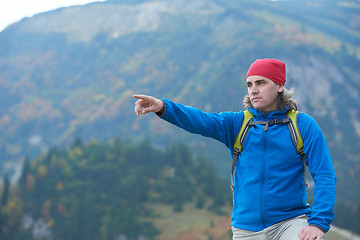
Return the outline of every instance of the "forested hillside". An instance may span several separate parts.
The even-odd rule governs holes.
[[[78,139],[70,149],[52,148],[43,156],[31,162],[27,159],[24,164],[21,178],[11,191],[5,190],[1,196],[0,217],[0,239],[24,240],[39,239],[95,240],[108,239],[140,239],[139,235],[152,240],[161,233],[161,229],[155,227],[151,220],[162,217],[154,214],[154,210],[151,206],[162,204],[171,206],[174,212],[181,212],[185,204],[190,203],[200,209],[206,209],[221,215],[225,206],[227,210],[231,209],[231,195],[225,182],[220,180],[213,168],[202,155],[195,155],[188,146],[179,143],[167,146],[164,150],[157,149],[147,140],[138,144],[134,144],[116,139],[109,143],[92,142],[84,145]]]
[[[137,142],[147,136],[154,145],[161,146],[174,141],[188,142],[195,152],[203,152],[214,165],[219,175],[228,180],[231,162],[229,151],[215,141],[188,134],[162,122],[156,117],[135,118],[132,93],[143,93],[170,99],[208,111],[242,111],[242,99],[247,90],[242,82],[250,64],[257,58],[273,57],[283,60],[287,66],[287,88],[295,87],[295,97],[300,106],[300,110],[308,113],[316,119],[324,133],[328,143],[338,177],[336,224],[354,230],[360,230],[359,210],[360,158],[360,111],[358,107],[360,100],[360,4],[355,1],[272,1],[258,0],[250,1],[220,0],[133,0],[111,0],[79,7],[63,8],[25,19],[10,26],[0,33],[0,172],[9,174],[13,179],[20,176],[23,157],[35,158],[53,146],[69,146],[78,135],[86,143],[92,139],[104,141],[120,136]]]

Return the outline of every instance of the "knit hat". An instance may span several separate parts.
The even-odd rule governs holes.
[[[285,65],[282,61],[275,59],[259,59],[252,63],[248,71],[246,78],[253,75],[257,75],[265,77],[283,86],[285,85],[286,79],[286,70]]]

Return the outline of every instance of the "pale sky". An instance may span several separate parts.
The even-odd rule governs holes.
[[[31,17],[38,13],[44,12],[56,9],[62,7],[87,4],[87,3],[94,2],[105,1],[103,0],[0,0],[0,32],[2,31],[9,25],[20,20],[25,17]]]

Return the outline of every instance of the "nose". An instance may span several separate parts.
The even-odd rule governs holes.
[[[249,94],[254,95],[254,94],[258,94],[258,88],[256,86],[252,86],[254,87],[250,88],[250,90]]]

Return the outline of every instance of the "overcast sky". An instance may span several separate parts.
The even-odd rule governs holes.
[[[91,2],[105,1],[103,0],[0,0],[0,32],[6,28],[9,25],[20,20],[25,17],[31,17],[38,13],[44,12],[56,9],[62,7],[85,4]]]

